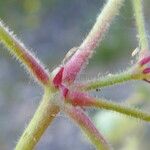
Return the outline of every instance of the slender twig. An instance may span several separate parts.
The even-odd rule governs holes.
[[[15,150],[32,150],[35,146],[49,125],[53,120],[56,116],[59,111],[59,107],[55,105],[51,102],[53,98],[53,96],[49,88],[46,88],[43,98],[40,105],[39,106],[31,121],[20,138],[16,146]]]
[[[98,150],[109,150],[111,149],[109,145],[105,139],[96,128],[89,118],[84,112],[82,109],[75,107],[70,106],[68,105],[69,106],[66,105],[63,110],[65,111],[68,116],[72,119],[73,119],[73,121],[77,123],[79,126],[84,132],[97,149]]]

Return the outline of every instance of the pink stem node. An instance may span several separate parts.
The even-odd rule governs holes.
[[[66,97],[66,101],[70,103],[74,106],[82,106],[80,107],[85,106],[90,106],[93,102],[95,100],[91,99],[91,98],[88,94],[76,91],[69,91]]]

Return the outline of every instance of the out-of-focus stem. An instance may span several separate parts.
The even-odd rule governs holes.
[[[132,0],[134,13],[135,17],[136,25],[138,34],[139,44],[141,51],[144,51],[149,49],[148,41],[147,37],[148,38],[147,34],[146,33],[144,19],[142,7],[142,0]]]
[[[68,106],[66,105],[63,110],[65,111],[72,120],[76,122],[79,126],[85,133],[93,144],[97,149],[98,150],[109,150],[111,149],[109,145],[102,135],[99,132],[89,118],[84,112],[83,110],[77,107],[73,107],[68,105]]]
[[[20,138],[16,146],[15,150],[32,150],[38,142],[46,129],[56,116],[59,111],[59,107],[53,104],[51,100],[53,99],[53,95],[51,93],[49,88],[46,88],[45,93],[41,102],[31,121]]]

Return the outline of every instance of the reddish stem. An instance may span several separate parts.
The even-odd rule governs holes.
[[[71,118],[75,121],[86,134],[94,145],[95,145],[96,148],[100,150],[109,150],[110,148],[110,147],[106,140],[105,139],[96,128],[90,119],[84,112],[81,108],[77,107],[72,107],[72,106],[70,107],[65,107],[65,110],[64,110],[69,116]]]
[[[149,61],[150,63],[150,56],[144,58],[138,63],[142,66],[148,63]]]
[[[49,82],[49,76],[48,72],[46,72],[44,68],[37,60],[33,55],[26,51],[23,51],[23,52],[22,56],[24,60],[28,63],[29,67],[30,70],[31,68],[32,73],[35,75],[38,80],[39,81],[44,84],[48,84]]]
[[[143,71],[144,74],[146,74],[150,73],[150,68],[145,68]]]

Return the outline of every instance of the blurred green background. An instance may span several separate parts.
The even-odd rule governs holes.
[[[96,17],[102,8],[105,1],[103,0],[0,0],[0,17],[14,32],[25,44],[29,48],[42,60],[51,72],[61,61],[68,50],[75,46],[79,46],[91,28],[95,21]],[[19,137],[28,123],[37,107],[43,93],[41,89],[28,75],[20,66],[18,62],[11,58],[6,49],[1,44],[0,49],[1,53],[0,58],[0,150],[8,150],[13,149]],[[134,63],[135,58],[131,57],[131,53],[138,45],[136,38],[136,31],[131,4],[131,0],[126,0],[126,1],[120,12],[120,16],[117,16],[105,38],[91,60],[88,67],[78,80],[86,81],[95,77],[103,76],[107,74],[121,71]],[[150,144],[150,124],[143,122],[107,111],[87,110],[96,125],[109,141],[115,150],[149,150]],[[45,150],[94,150],[94,148],[81,133],[79,129],[63,114],[60,113],[51,126],[43,136],[36,148],[38,150],[44,149]],[[98,92],[91,92],[92,95],[102,97],[113,100],[125,102],[129,105],[129,104],[148,111],[150,112],[150,85],[142,82],[132,82],[103,89]],[[150,0],[143,0],[145,17],[147,30],[149,30],[150,20]]]

